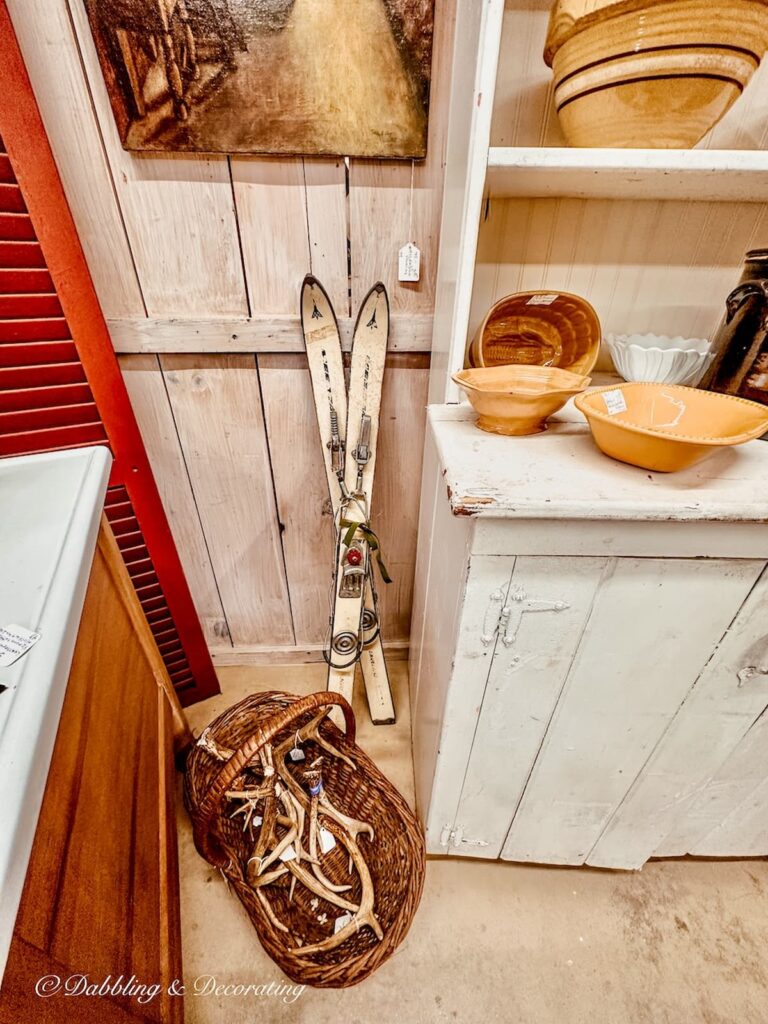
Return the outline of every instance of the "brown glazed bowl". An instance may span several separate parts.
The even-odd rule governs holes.
[[[588,374],[597,360],[601,338],[601,328],[595,309],[584,299],[569,292],[517,292],[502,298],[492,306],[475,334],[469,350],[468,359],[470,366],[483,367],[509,365],[553,366],[579,374]]]
[[[546,419],[555,413],[572,397],[582,392],[590,383],[590,377],[551,367],[517,365],[470,369],[454,374],[452,379],[464,390],[478,415],[477,427],[487,432],[513,436],[529,435],[546,430]]]
[[[553,8],[544,56],[555,75],[555,106],[567,141],[573,146],[620,148],[691,148],[722,118],[744,89],[768,48],[768,0],[595,0],[569,0],[558,0]]]

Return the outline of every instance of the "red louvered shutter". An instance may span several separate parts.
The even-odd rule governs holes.
[[[104,507],[140,601],[182,704],[188,705],[219,692],[216,676],[106,327],[5,5],[0,1],[0,330],[0,457],[106,443],[115,457]]]

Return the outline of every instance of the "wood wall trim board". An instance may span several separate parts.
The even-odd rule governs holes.
[[[8,0],[7,5],[70,205],[100,300],[106,316],[142,316],[145,311],[143,299],[115,192],[113,176],[103,145],[75,40],[65,0]]]
[[[149,317],[115,318],[107,320],[115,351],[119,354],[142,353],[266,353],[279,352],[304,353],[304,348],[299,317],[292,314],[270,315],[247,318]],[[391,319],[390,350],[396,352],[402,351],[429,352],[431,345],[433,316],[428,313],[395,315]],[[348,352],[351,348],[354,319],[341,316],[339,323],[343,346]],[[292,290],[293,308],[297,307],[299,281]]]
[[[271,665],[313,663],[323,662],[324,643],[310,643],[298,645],[247,645],[231,647],[222,647],[212,646],[209,651],[216,667],[244,665]],[[409,642],[407,639],[383,640],[383,646],[388,659],[399,661],[408,659]]]
[[[158,356],[154,355],[126,355],[119,358],[120,366],[164,505],[198,614],[208,643],[221,644],[227,640],[229,632],[200,519]]]
[[[295,643],[294,637],[258,375],[254,356],[240,355],[217,356],[169,355],[160,358],[172,409],[233,644]]]

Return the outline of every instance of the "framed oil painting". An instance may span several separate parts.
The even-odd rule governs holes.
[[[418,158],[426,155],[434,7],[434,0],[86,0],[88,15],[121,140],[127,151],[341,155],[392,158]]]

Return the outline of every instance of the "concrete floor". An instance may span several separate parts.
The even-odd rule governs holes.
[[[439,1024],[443,1022],[533,1024],[766,1024],[768,1015],[768,861],[671,861],[650,863],[639,874],[443,859],[429,861],[424,897],[409,936],[392,958],[364,984],[346,991],[297,991],[264,953],[240,904],[194,849],[183,809],[180,818],[183,951],[187,986],[186,1019],[190,1024],[299,1024]],[[197,732],[227,706],[253,690],[274,689],[307,692],[323,688],[324,666],[221,669],[222,695],[190,709],[189,719]],[[399,718],[397,726],[373,728],[360,701],[356,706],[360,742],[407,797],[413,799],[405,663],[391,665]],[[289,985],[283,995],[194,995],[213,976],[218,984]]]

